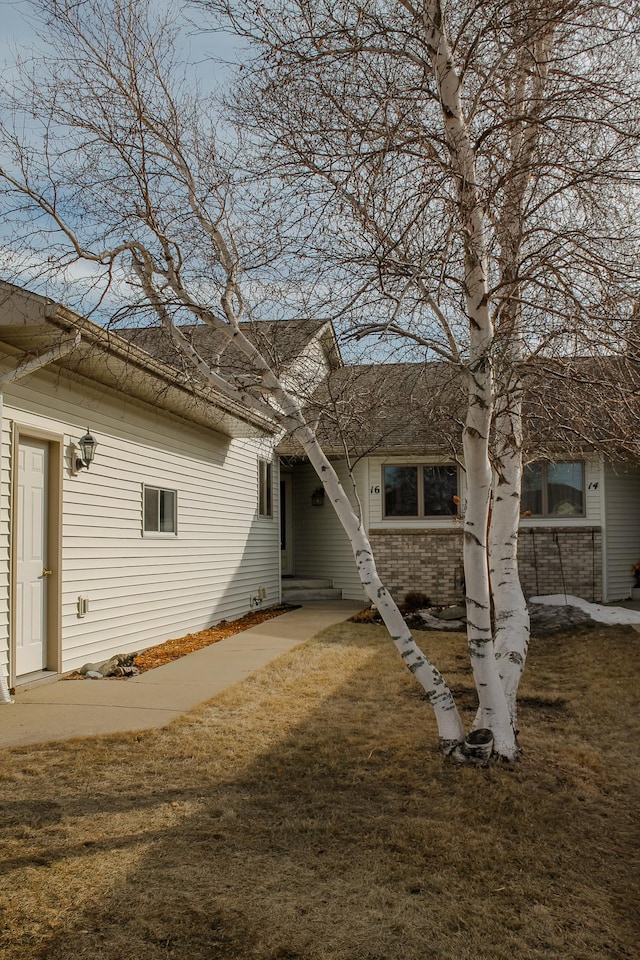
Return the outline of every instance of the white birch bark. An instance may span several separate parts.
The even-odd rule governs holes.
[[[494,466],[492,509],[489,538],[490,571],[494,610],[495,653],[511,719],[515,729],[517,721],[517,691],[526,660],[530,632],[529,615],[519,576],[517,555],[520,514],[522,474],[522,408],[520,391],[513,388],[508,394],[515,403],[515,409],[510,409],[506,397],[499,398],[496,405],[496,431],[502,435],[496,442],[496,462]]]
[[[454,67],[452,52],[445,28],[443,2],[427,3],[423,18],[425,33],[440,97],[443,119],[453,171],[457,178],[461,233],[464,239],[466,304],[469,323],[469,361],[467,367],[468,407],[463,434],[463,452],[467,477],[467,501],[463,525],[463,554],[466,588],[467,628],[469,652],[480,705],[476,726],[490,728],[494,736],[494,753],[507,759],[514,759],[518,754],[516,739],[497,666],[492,633],[487,545],[491,483],[489,440],[493,408],[493,390],[491,360],[493,327],[488,305],[488,270],[484,218],[477,182],[474,150],[464,116],[460,96],[460,79]]]
[[[504,200],[496,231],[500,249],[500,270],[504,293],[504,305],[500,311],[497,335],[505,367],[496,404],[495,423],[493,499],[489,541],[490,565],[494,606],[495,641],[500,673],[514,727],[517,720],[517,690],[526,660],[530,630],[529,614],[519,578],[517,554],[522,482],[522,401],[523,391],[519,370],[523,360],[523,332],[519,270],[522,254],[526,200],[538,142],[538,123],[542,109],[556,27],[551,19],[537,22],[538,10],[532,4],[527,27],[533,33],[531,43],[521,43],[512,88],[510,111],[513,117],[509,147],[509,169],[505,179]]]

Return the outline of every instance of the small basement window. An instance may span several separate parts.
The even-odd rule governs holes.
[[[260,517],[269,518],[273,517],[273,465],[271,461],[258,459],[258,512]]]
[[[540,517],[581,517],[585,515],[584,474],[584,464],[580,462],[534,462],[524,468],[522,485],[521,512],[527,516]]]
[[[144,485],[143,490],[143,534],[177,535],[177,491]]]

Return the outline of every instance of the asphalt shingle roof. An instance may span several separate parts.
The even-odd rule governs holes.
[[[341,368],[333,373],[315,394],[308,413],[318,420],[318,435],[327,452],[340,453],[346,445],[354,454],[363,455],[370,451],[391,453],[416,452],[459,452],[466,405],[466,388],[461,369],[437,362],[422,364],[382,364]],[[580,456],[594,448],[613,461],[640,460],[640,364],[632,359],[608,357],[532,362],[523,366],[525,450],[529,456]],[[291,438],[285,437],[278,448],[282,454],[295,455],[300,452]]]
[[[461,369],[442,362],[341,366],[337,353],[329,377],[315,392],[307,408],[309,419],[317,422],[319,439],[327,452],[338,455],[346,448],[360,457],[372,451],[398,454],[416,452],[451,455],[460,451],[467,393]],[[601,357],[556,360],[537,359],[523,366],[525,429],[525,448],[531,456],[577,456],[595,448],[612,460],[640,460],[640,364],[637,357]],[[243,329],[279,374],[284,372],[314,338],[323,334],[324,321],[245,322]],[[182,328],[202,358],[231,378],[250,374],[245,356],[219,332],[202,324]],[[199,379],[189,359],[178,354],[168,334],[158,327],[119,331],[120,335],[180,370],[185,378]],[[285,437],[277,448],[282,455],[301,456],[303,451],[292,437]]]
[[[242,331],[259,350],[277,373],[283,373],[292,362],[301,354],[313,338],[319,336],[325,327],[330,327],[325,321],[303,320],[289,320],[276,322],[260,321],[241,323]],[[250,373],[248,359],[223,332],[204,324],[180,326],[180,330],[188,339],[201,357],[225,376],[233,377],[244,376]],[[128,340],[155,357],[173,365],[182,372],[185,377],[197,377],[191,361],[177,350],[168,332],[160,327],[118,329],[118,335]]]

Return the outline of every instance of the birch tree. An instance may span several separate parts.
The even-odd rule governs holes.
[[[240,89],[240,113],[250,113],[275,168],[306,197],[311,211],[330,203],[335,222],[322,258],[343,268],[352,277],[347,289],[360,310],[355,336],[404,337],[413,350],[442,357],[464,372],[469,390],[463,444],[468,493],[464,525],[469,647],[480,698],[479,724],[493,728],[506,755],[513,751],[517,688],[526,657],[529,623],[516,566],[523,453],[522,400],[526,383],[543,375],[542,357],[554,360],[558,376],[568,355],[616,353],[625,338],[620,320],[631,315],[638,292],[637,249],[638,92],[636,4],[552,0],[474,4],[388,0],[336,3],[289,0],[256,6],[230,0],[202,0],[203,4],[257,47],[253,70]]]
[[[109,314],[109,299],[119,288],[121,305],[110,307],[114,319],[142,313],[156,318],[200,378],[294,434],[311,462],[351,542],[363,588],[379,610],[404,663],[422,685],[435,712],[441,749],[462,758],[463,728],[451,693],[436,667],[417,646],[392,597],[380,581],[366,533],[305,415],[300,397],[286,386],[266,357],[243,332],[242,321],[252,315],[252,304],[278,273],[276,256],[286,254],[286,240],[274,230],[274,219],[270,208],[267,227],[259,214],[269,188],[233,174],[239,144],[218,134],[213,102],[199,95],[180,68],[175,47],[177,33],[171,19],[157,14],[146,0],[87,0],[79,3],[54,0],[34,5],[42,19],[47,52],[20,64],[2,90],[2,159],[0,170],[2,210],[14,230],[10,255],[45,277],[82,269],[100,295],[101,310]],[[223,376],[200,356],[180,325],[186,319],[215,328],[244,355],[248,376],[235,380]],[[294,282],[285,260],[287,283]]]

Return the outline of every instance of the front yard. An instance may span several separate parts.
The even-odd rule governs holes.
[[[523,685],[520,724],[525,757],[517,767],[468,768],[447,762],[435,752],[436,734],[430,710],[380,627],[346,624],[333,628],[165,730],[1,751],[0,804],[2,883],[0,890],[0,951],[7,960],[328,960],[616,960],[635,957],[640,934],[634,885],[637,879],[639,773],[638,633],[622,626],[534,640]],[[423,639],[459,696],[468,722],[475,711],[462,635],[425,634]]]

